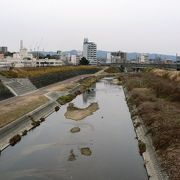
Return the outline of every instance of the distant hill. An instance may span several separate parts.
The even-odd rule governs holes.
[[[159,54],[151,53],[147,53],[149,57],[149,59],[156,59],[156,57],[161,57],[161,59],[166,59],[175,61],[176,60],[176,56],[170,55]],[[140,53],[136,53],[135,52],[131,53],[128,53],[127,58],[128,56],[128,60],[136,59],[136,57],[140,56]]]
[[[159,54],[153,53],[146,53],[149,55],[149,59],[156,59],[156,57],[161,57],[161,59],[166,59],[175,61],[176,60],[176,56],[170,55]],[[130,60],[136,59],[136,57],[140,56],[141,53],[131,52],[133,53],[127,53],[127,57],[129,61]],[[109,53],[109,51],[105,51],[99,50],[97,52],[97,58],[105,58],[107,57],[107,53]]]
[[[175,61],[176,60],[176,56],[170,55],[159,54],[153,53],[146,53],[149,55],[149,59],[155,59],[157,57],[161,57],[161,59],[166,59]],[[109,51],[97,50],[97,58],[101,58],[103,59],[107,57],[107,53],[109,53]],[[137,58],[136,57],[140,56],[140,53],[132,52],[128,53],[127,52],[127,56],[128,60],[132,60]],[[44,56],[48,55],[48,54],[52,56],[52,55],[56,55],[57,53],[58,52],[50,51],[39,51],[39,54],[43,54]],[[69,50],[71,51],[66,51],[64,52],[65,54],[76,55],[78,54],[78,51],[76,50]],[[34,51],[33,53],[32,51],[33,54],[38,53]]]
[[[71,51],[66,51],[62,53],[73,55],[78,55],[78,51],[76,50],[69,50]]]
[[[97,58],[107,58],[107,53],[110,53],[107,51],[98,50],[97,53]]]

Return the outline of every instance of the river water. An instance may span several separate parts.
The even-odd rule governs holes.
[[[87,106],[93,102],[98,102],[99,106],[99,110],[92,115],[78,122],[66,119],[64,116],[67,107],[66,105],[61,107],[60,111],[49,116],[39,127],[28,133],[28,135],[22,138],[21,142],[13,147],[9,147],[0,155],[0,180],[72,180],[147,180],[146,170],[143,165],[143,161],[138,152],[138,146],[129,112],[122,87],[111,84],[112,78],[105,78],[93,85],[94,91],[80,95],[72,101],[75,105],[82,108]],[[70,129],[78,126],[81,130],[79,133],[71,134]],[[81,150],[85,147],[89,154],[83,154]]]

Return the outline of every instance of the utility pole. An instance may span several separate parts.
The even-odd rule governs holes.
[[[37,58],[39,61],[39,45],[37,48]]]

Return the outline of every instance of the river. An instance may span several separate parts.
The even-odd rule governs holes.
[[[87,106],[91,103],[96,101],[99,105],[99,110],[92,115],[85,118],[84,120],[78,121],[69,120],[64,117],[64,113],[66,112],[67,105],[62,106],[60,110],[52,114],[37,128],[29,132],[27,136],[23,137],[21,141],[13,147],[9,147],[0,155],[0,179],[5,180],[72,180],[147,180],[147,176],[143,161],[138,151],[138,146],[130,115],[125,98],[122,86],[113,85],[110,78],[105,78],[97,82],[93,87],[94,91],[88,92],[78,96],[72,101],[75,105],[82,108]],[[81,130],[77,133],[71,133],[70,129],[78,126]],[[82,153],[82,148],[86,148],[88,150],[88,154]]]

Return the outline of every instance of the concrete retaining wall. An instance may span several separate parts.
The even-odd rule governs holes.
[[[146,168],[149,179],[150,180],[169,180],[169,178],[160,165],[156,154],[153,146],[151,137],[148,135],[147,134],[147,130],[141,118],[137,115],[138,113],[136,106],[133,106],[128,103],[129,95],[129,94],[126,88],[124,86],[124,92],[129,109],[131,114],[132,122],[133,120],[133,125],[138,123],[142,124],[138,127],[136,129],[135,126],[134,127],[137,137],[138,140],[140,140],[146,144],[146,150],[142,155],[144,161],[144,165]]]
[[[52,112],[53,114],[55,107],[59,104],[56,102],[49,102],[44,105],[40,106],[40,107],[16,120],[2,128],[0,128],[0,149],[1,151],[5,149],[9,144],[9,139],[15,135],[17,134],[21,134],[23,130],[30,130],[32,127],[31,123],[32,123],[31,119],[27,116],[31,116],[35,121],[40,119],[41,117],[45,117],[45,118],[51,114]]]
[[[31,123],[32,123],[31,118],[34,120],[36,121],[40,119],[41,117],[45,117],[45,118],[55,111],[55,107],[58,106],[60,106],[58,102],[55,101],[58,99],[50,98],[53,99],[49,102],[41,106],[33,111],[28,113],[25,115],[2,128],[0,128],[0,152],[9,146],[9,139],[15,135],[17,134],[21,134],[23,130],[28,130],[32,129],[32,127]],[[67,92],[68,93],[73,93],[79,90],[80,90],[81,85],[77,85],[77,86]],[[59,97],[63,95],[61,92],[60,94],[56,94],[56,96],[60,96]],[[29,116],[31,116],[32,117],[30,118]]]

